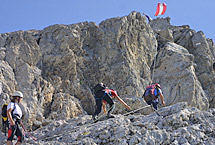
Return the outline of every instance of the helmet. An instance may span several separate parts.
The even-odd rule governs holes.
[[[105,89],[104,84],[102,83],[97,84],[93,89],[94,91],[94,95],[95,94],[100,91]]]
[[[160,84],[156,83],[155,86],[161,88]]]
[[[19,97],[23,98],[23,96],[22,92],[19,91],[15,91],[12,95],[12,97]]]
[[[106,85],[105,84],[101,82],[100,84],[102,85],[100,86],[104,86],[102,87],[106,88]]]

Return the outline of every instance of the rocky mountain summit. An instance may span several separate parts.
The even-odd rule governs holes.
[[[11,95],[15,90],[19,90],[24,94],[24,98],[23,102],[20,106],[24,114],[24,123],[28,129],[33,131],[33,135],[37,137],[38,141],[34,142],[27,137],[26,144],[213,144],[215,136],[214,128],[215,86],[215,74],[213,66],[215,62],[215,52],[214,43],[211,39],[207,39],[202,31],[197,32],[186,25],[182,26],[174,26],[170,24],[170,18],[157,18],[148,23],[145,17],[137,12],[132,12],[127,16],[108,19],[103,21],[98,25],[92,22],[85,22],[69,25],[53,25],[41,30],[20,31],[9,33],[0,34],[0,104],[8,103]],[[152,83],[160,83],[163,91],[166,107],[159,109],[160,116],[148,110],[140,111],[139,115],[135,114],[127,116],[122,116],[126,111],[122,106],[117,104],[115,111],[116,118],[102,121],[88,127],[84,127],[91,119],[90,115],[95,111],[95,102],[92,91],[93,86],[102,81],[108,86],[115,89],[124,101],[132,107],[132,109],[136,109],[146,106],[141,97],[143,94],[146,86]],[[73,128],[84,125],[76,131],[72,132]],[[5,140],[4,134],[2,132],[0,139]],[[61,135],[55,138],[45,139],[44,138]]]

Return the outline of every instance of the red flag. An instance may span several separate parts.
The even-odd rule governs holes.
[[[158,3],[157,8],[155,15],[155,16],[162,15],[165,13],[167,7],[165,3]]]

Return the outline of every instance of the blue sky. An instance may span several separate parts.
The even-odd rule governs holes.
[[[0,33],[13,32],[13,31],[24,30],[36,29],[40,30],[48,26],[55,24],[70,24],[87,21],[92,21],[98,24],[102,21],[109,18],[128,15],[133,11],[143,12],[149,15],[153,18],[157,18],[154,15],[156,11],[156,7],[158,2],[162,2],[166,3],[167,7],[166,13],[162,17],[171,17],[171,24],[178,26],[185,25],[189,25],[193,29],[197,31],[203,31],[207,38],[215,39],[215,23],[214,10],[215,0],[204,0],[206,1],[198,0],[0,0]]]

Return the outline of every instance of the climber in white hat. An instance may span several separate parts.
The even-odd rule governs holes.
[[[22,92],[18,91],[16,91],[12,94],[12,98],[10,103],[8,104],[7,109],[7,116],[9,120],[10,124],[9,131],[8,129],[8,134],[7,145],[12,145],[12,141],[14,137],[14,135],[16,135],[18,139],[17,143],[16,143],[17,145],[21,144],[24,139],[24,137],[20,123],[20,120],[22,116],[22,111],[18,104],[20,104],[23,98],[23,96]]]

